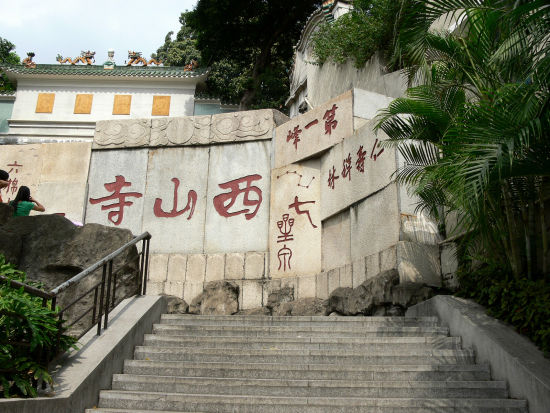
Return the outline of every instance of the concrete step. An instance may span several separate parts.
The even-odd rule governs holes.
[[[503,399],[464,399],[442,398],[437,399],[423,398],[418,399],[410,398],[307,397],[242,396],[182,394],[174,393],[136,392],[111,390],[101,391],[100,396],[99,408],[147,409],[151,410],[170,411],[236,412],[243,413],[259,412],[266,413],[334,413],[364,413],[364,411],[382,413],[409,412],[422,413],[433,412],[448,413],[452,412],[485,413],[526,413],[526,401]]]
[[[474,364],[474,355],[471,350],[410,349],[406,354],[398,350],[348,351],[312,350],[255,350],[192,348],[136,346],[133,358],[143,360],[176,361],[214,361],[286,363],[286,364],[303,363],[358,364]]]
[[[120,408],[95,408],[91,409],[86,409],[84,413],[96,413],[100,412],[105,413],[159,413],[159,410],[141,410],[131,409],[131,410]],[[185,411],[187,412],[177,411],[170,411],[170,413],[207,413],[205,412],[199,412],[195,411],[193,412]]]
[[[154,334],[145,334],[144,341],[144,346],[218,348],[228,349],[232,348],[245,349],[291,349],[314,350],[345,350],[362,349],[366,351],[389,348],[404,351],[413,348],[451,349],[461,349],[461,338],[440,336],[414,337],[367,337],[363,338],[349,337],[278,337],[274,338],[262,337],[214,336],[197,337],[179,336],[169,336]]]
[[[506,398],[508,395],[505,383],[501,381],[396,381],[321,380],[258,379],[216,378],[209,378],[114,374],[112,389],[130,391],[157,392],[196,394],[217,394],[263,396],[308,397],[355,397],[378,398]]]
[[[183,325],[248,326],[316,326],[324,327],[348,325],[356,327],[370,325],[397,326],[438,326],[438,321],[437,317],[420,317],[416,318],[396,317],[380,317],[368,316],[346,317],[306,316],[244,316],[240,315],[224,316],[209,316],[193,315],[171,314],[162,314],[160,324]]]
[[[135,360],[125,360],[123,373],[166,376],[178,376],[184,374],[188,377],[252,378],[265,379],[291,379],[314,380],[341,379],[394,381],[398,380],[445,381],[478,381],[490,379],[490,371],[487,365],[462,364],[416,365],[343,365],[319,364],[301,364],[287,365],[276,363],[256,363],[210,362],[202,363],[198,362]]]
[[[448,328],[444,327],[401,326],[393,327],[370,325],[358,327],[354,327],[349,325],[339,326],[337,325],[330,328],[316,326],[312,327],[302,326],[289,327],[273,326],[226,326],[204,325],[180,325],[154,324],[152,333],[162,335],[181,335],[201,337],[204,336],[236,336],[259,337],[366,337],[370,336],[379,337],[410,336],[433,336],[437,335],[448,336]]]

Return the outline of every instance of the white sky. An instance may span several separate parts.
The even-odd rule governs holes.
[[[178,19],[181,12],[193,9],[198,0],[7,0],[0,0],[0,36],[16,45],[16,53],[23,59],[30,50],[36,54],[33,60],[38,63],[56,63],[55,58],[58,53],[65,57],[76,58],[82,50],[96,51],[95,64],[101,64],[107,59],[107,50],[112,47],[115,51],[115,61],[122,66],[127,58],[128,50],[141,51],[147,59],[164,41],[165,35],[172,29],[176,34],[180,26]]]

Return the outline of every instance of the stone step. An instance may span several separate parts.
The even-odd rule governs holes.
[[[416,337],[367,337],[363,338],[347,337],[279,337],[275,338],[261,337],[215,336],[198,337],[178,336],[169,336],[154,334],[145,334],[143,345],[147,346],[170,347],[213,348],[266,349],[339,350],[349,350],[358,349],[369,350],[390,348],[404,351],[413,348],[461,349],[461,342],[460,338],[440,336]]]
[[[265,379],[300,379],[304,380],[313,379],[325,380],[330,379],[376,380],[389,381],[415,380],[432,381],[477,381],[490,379],[490,371],[487,365],[462,364],[416,365],[343,365],[319,364],[305,364],[297,363],[291,366],[277,363],[242,363],[236,364],[232,361],[226,362],[186,362],[139,360],[126,360],[124,364],[124,373],[149,375],[178,376],[184,374],[188,377],[252,378]]]
[[[115,374],[113,378],[112,390],[198,394],[219,394],[234,395],[304,397],[352,397],[381,398],[506,398],[508,395],[505,383],[501,381],[371,381],[343,380],[310,380],[264,379],[208,378],[137,375]]]
[[[255,412],[270,413],[359,413],[370,412],[385,413],[406,412],[425,413],[429,412],[448,413],[466,412],[471,413],[527,413],[526,402],[521,400],[501,399],[463,399],[443,398],[439,399],[421,398],[417,399],[411,398],[308,397],[296,397],[205,395],[170,393],[140,392],[109,390],[105,390],[100,393],[99,409],[93,411],[101,411],[101,408],[120,408],[130,410],[142,409],[172,411],[232,412],[247,413]]]
[[[219,316],[185,315],[183,314],[162,314],[160,324],[181,325],[199,325],[232,326],[319,326],[325,327],[346,325],[358,327],[368,325],[399,326],[438,326],[438,321],[437,317],[387,317],[367,316],[345,317],[307,316],[245,316],[241,315]]]
[[[105,413],[158,413],[163,411],[155,410],[144,410],[138,409],[140,410],[132,409],[131,410],[120,408],[96,408],[90,409],[86,409],[84,413],[96,413],[100,412]],[[170,413],[207,413],[205,412],[196,412],[198,411],[191,412],[187,411],[185,412],[179,411],[175,411],[171,410]]]
[[[220,336],[275,337],[361,337],[375,336],[382,337],[405,336],[448,336],[448,328],[444,327],[438,327],[400,326],[396,327],[374,326],[363,326],[354,328],[353,326],[333,326],[328,331],[326,327],[314,327],[300,326],[292,327],[270,326],[238,326],[182,325],[154,324],[152,333],[162,335],[182,335],[198,337],[209,336]]]
[[[208,361],[261,362],[284,363],[288,364],[301,363],[370,364],[474,364],[474,353],[470,350],[426,349],[411,349],[405,354],[398,350],[392,351],[392,349],[363,352],[353,351],[307,350],[254,350],[193,348],[136,346],[134,354],[135,359],[167,361]]]

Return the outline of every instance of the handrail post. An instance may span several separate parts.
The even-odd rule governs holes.
[[[107,295],[105,305],[104,327],[104,329],[107,329],[108,325],[108,319],[110,300],[110,294],[111,286],[112,274],[113,260],[110,260],[108,264],[109,268],[108,272],[107,287]]]
[[[146,250],[144,271],[143,278],[143,295],[146,295],[147,283],[148,272],[149,254],[149,246],[150,238],[146,238]]]
[[[98,320],[97,335],[99,336],[101,333],[101,320],[103,312],[103,305],[105,288],[106,272],[106,264],[103,264],[102,274],[101,289],[100,296],[99,309]]]

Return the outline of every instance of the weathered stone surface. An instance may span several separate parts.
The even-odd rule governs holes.
[[[355,289],[342,287],[337,289],[330,294],[328,301],[327,312],[329,313],[335,311],[344,315],[354,315],[358,314],[371,315],[375,307],[383,304],[392,302],[392,296],[391,294],[393,286],[399,282],[399,273],[395,270],[391,270],[380,274],[380,275],[366,281]]]
[[[242,282],[242,294],[241,309],[248,309],[258,307],[262,305],[263,286],[261,281],[253,280],[246,280]]]
[[[144,202],[142,230],[150,232],[154,240],[151,244],[152,252],[175,253],[199,253],[203,251],[207,184],[207,173],[209,154],[209,149],[205,147],[184,147],[180,148],[162,148],[149,150]]]
[[[304,298],[289,302],[285,302],[274,308],[272,312],[273,316],[315,316],[326,315],[326,305],[327,301],[322,299],[312,297],[310,298]]]
[[[180,298],[172,296],[165,297],[167,308],[166,312],[169,314],[184,314],[188,312],[189,306],[186,302],[186,301]]]
[[[435,245],[427,245],[414,242],[400,241],[397,245],[397,266],[400,276],[400,283],[413,282],[437,287],[441,287],[441,272],[439,252],[439,246]]]
[[[273,111],[269,109],[246,111],[213,115],[211,129],[211,141],[214,142],[240,141],[270,139],[272,138],[272,132],[275,124]]]
[[[205,284],[203,292],[193,300],[188,311],[195,314],[210,315],[229,315],[237,313],[239,308],[238,303],[239,293],[239,289],[238,285],[232,282],[224,281],[214,281]]]
[[[169,295],[180,298],[184,297],[183,296],[183,289],[185,284],[181,281],[166,281],[164,285],[164,294]]]
[[[294,288],[288,287],[284,287],[280,289],[271,292],[268,296],[266,307],[272,309],[283,303],[288,303],[286,302],[294,301]]]
[[[208,254],[207,256],[205,281],[207,282],[214,281],[223,280],[225,271],[225,254]]]
[[[91,157],[89,187],[86,214],[86,223],[96,223],[123,228],[127,228],[135,234],[141,234],[148,155],[148,150],[142,149],[138,150],[94,151]],[[110,190],[105,186],[116,182],[122,180],[132,185],[119,188],[122,193],[136,193],[135,196],[126,195],[125,200],[126,205],[120,209],[117,205],[102,211],[102,206],[116,204],[117,200],[112,198],[115,189]]]
[[[381,272],[386,271],[397,268],[397,249],[395,245],[381,251],[380,250],[379,257],[379,271]]]
[[[297,293],[298,299],[316,297],[316,276],[314,275],[312,276],[301,276],[297,277],[297,286],[298,284]]]
[[[397,189],[395,184],[391,184],[382,190],[372,195],[350,208],[351,252],[351,259],[353,260],[373,254],[378,253],[395,245],[399,240],[400,228]],[[382,271],[391,268],[381,268]]]
[[[273,278],[313,275],[321,271],[321,239],[322,233],[320,217],[320,203],[319,160],[312,160],[272,170],[271,175],[271,191],[274,195],[271,198],[269,234],[270,256],[270,273]]]
[[[356,88],[353,91],[353,112],[354,116],[363,118],[364,119],[373,119],[377,114],[379,110],[387,107],[394,99],[393,97],[386,96],[382,94]]]
[[[4,203],[14,199],[20,186],[24,185],[30,188],[31,195],[36,193],[40,180],[40,175],[42,167],[42,158],[41,154],[42,145],[38,144],[30,145],[2,145],[0,153],[0,168],[8,172],[11,180],[17,180],[18,184],[14,186],[12,185],[2,189],[0,192]]]
[[[328,299],[329,294],[328,287],[328,273],[326,272],[320,272],[316,277],[316,298],[327,299]]]
[[[353,133],[352,91],[349,91],[309,111],[290,120],[276,129],[275,148],[275,169],[310,157],[321,152],[338,143]],[[334,107],[334,118],[330,112]]]
[[[13,215],[14,211],[12,207],[6,203],[0,203],[0,226],[5,224]]]
[[[167,280],[169,282],[185,282],[186,277],[187,255],[183,254],[170,254],[168,263]]]
[[[187,258],[186,282],[201,284],[204,282],[205,278],[206,263],[206,259],[205,255],[201,254],[189,254]],[[185,300],[189,302],[189,300]]]
[[[161,282],[166,281],[167,277],[168,269],[168,254],[150,254],[149,261],[149,280],[156,282]]]
[[[323,221],[322,230],[322,264],[323,272],[346,265],[351,263],[351,231],[350,214],[348,210],[343,212]]]
[[[264,278],[265,264],[265,253],[259,252],[248,252],[245,254],[244,273],[244,279],[260,279]]]
[[[151,131],[150,146],[169,146],[201,144],[208,144],[210,135],[211,116],[196,116],[192,117],[177,117],[153,119],[151,125]]]
[[[108,120],[96,122],[96,127],[94,135],[93,149],[105,149],[127,147],[125,148],[141,147],[149,145],[151,134],[151,119],[126,119],[124,120]]]
[[[186,281],[184,284],[184,290],[183,297],[185,301],[189,303],[191,302],[200,295],[201,295],[203,291],[204,283],[202,282],[194,282]]]
[[[328,292],[329,294],[336,289],[340,287],[340,271],[338,268],[334,268],[336,269],[329,270],[327,274],[328,278]]]
[[[232,280],[243,279],[244,275],[244,253],[227,253],[225,260],[226,260],[225,267],[225,278]]]
[[[365,258],[361,258],[356,260],[352,264],[352,274],[353,278],[352,289],[358,286],[361,284],[367,279]]]
[[[268,308],[264,307],[256,307],[258,308],[254,308],[243,310],[241,310],[235,314],[239,315],[249,315],[254,316],[258,315],[263,316],[270,316],[271,312]]]
[[[411,282],[404,282],[406,283],[401,283],[393,287],[392,292],[392,304],[401,306],[403,308],[407,308],[429,299],[434,295],[433,289],[425,285]]]
[[[391,176],[396,169],[396,162],[395,149],[380,147],[380,141],[387,139],[386,135],[380,131],[376,136],[372,129],[375,124],[372,120],[357,131],[353,136],[349,137],[334,147],[321,158],[321,220],[331,216],[347,208],[351,205],[387,186],[391,181]]]
[[[248,142],[236,145],[218,145],[210,147],[210,157],[208,175],[208,188],[205,229],[205,241],[204,252],[209,253],[234,252],[239,251],[268,251],[269,208],[270,190],[270,143],[266,141]]]
[[[339,281],[340,287],[353,287],[352,270],[352,266],[350,265],[346,265],[340,268],[340,274]]]
[[[367,279],[376,276],[380,272],[380,268],[379,253],[375,253],[367,256],[365,258],[366,267]]]

